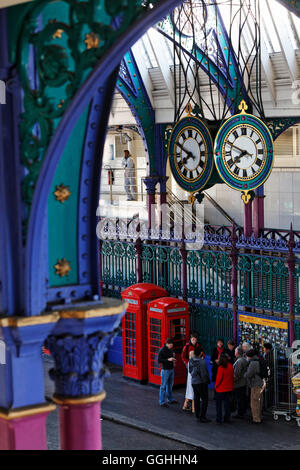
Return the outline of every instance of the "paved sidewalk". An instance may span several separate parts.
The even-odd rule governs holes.
[[[207,416],[214,421],[208,424],[200,424],[191,413],[181,410],[184,399],[184,388],[174,390],[174,398],[179,401],[179,405],[171,405],[168,409],[159,407],[158,400],[159,388],[149,385],[143,385],[123,378],[121,369],[117,366],[110,365],[111,376],[105,380],[105,388],[107,396],[102,405],[102,417],[142,429],[166,437],[203,449],[212,450],[222,449],[241,450],[300,450],[300,429],[294,420],[288,423],[283,418],[276,422],[270,414],[264,416],[264,423],[260,425],[252,425],[249,421],[233,420],[232,424],[218,425],[214,423],[215,417],[215,402],[210,400]]]
[[[215,417],[215,402],[210,399],[207,416],[214,421],[208,424],[200,424],[191,413],[182,411],[182,406],[184,399],[184,388],[174,389],[174,398],[179,401],[179,405],[172,405],[168,408],[160,408],[158,402],[159,388],[151,385],[141,385],[140,383],[123,378],[121,367],[110,365],[111,376],[106,378],[104,383],[107,396],[102,405],[102,418],[112,422],[122,424],[128,427],[149,432],[154,436],[166,437],[180,443],[201,449],[214,450],[300,450],[300,429],[294,420],[287,422],[281,417],[277,423],[270,414],[264,416],[264,423],[260,425],[252,425],[249,421],[233,420],[233,424],[224,424],[220,426],[214,423]],[[53,385],[48,377],[47,369],[51,368],[53,364],[45,362],[46,396],[51,398],[53,391]],[[105,426],[103,426],[103,438],[105,438]]]

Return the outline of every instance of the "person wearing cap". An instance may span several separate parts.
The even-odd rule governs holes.
[[[122,161],[122,167],[125,169],[124,174],[125,190],[127,195],[127,199],[128,201],[132,201],[136,200],[135,174],[135,165],[133,160],[130,154],[129,150],[124,150],[124,157]]]

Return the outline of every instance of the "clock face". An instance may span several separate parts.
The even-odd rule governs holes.
[[[210,176],[213,167],[212,142],[209,131],[201,120],[192,116],[190,116],[179,121],[175,126],[171,135],[169,145],[169,157],[170,165],[174,178],[181,187],[186,190],[192,192],[199,190],[205,185]]]
[[[239,125],[227,134],[224,140],[222,151],[222,155],[224,155],[225,165],[229,173],[238,178],[247,181],[253,179],[253,177],[259,174],[263,168],[267,155],[267,150],[264,139],[260,132],[254,126]]]
[[[264,183],[268,177],[271,171],[274,159],[273,144],[273,140],[270,132],[266,125],[257,117],[243,112],[242,114],[228,119],[218,132],[215,143],[214,155],[216,167],[221,177],[225,183],[234,189],[242,191],[249,191],[258,187]]]
[[[207,163],[207,147],[203,136],[200,131],[192,127],[186,127],[178,135],[175,142],[176,158],[175,164],[178,171],[186,181],[194,182],[201,177]]]

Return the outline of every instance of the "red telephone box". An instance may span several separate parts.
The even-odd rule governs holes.
[[[148,330],[148,379],[150,383],[161,385],[161,369],[157,359],[159,350],[164,344],[166,339],[170,337],[174,340],[174,349],[176,361],[174,369],[175,369],[174,385],[185,384],[186,380],[186,368],[181,359],[181,353],[184,346],[189,341],[189,318],[188,303],[182,300],[176,298],[164,297],[153,301],[148,304],[147,316]]]
[[[156,285],[147,283],[140,283],[129,287],[124,290],[121,295],[123,300],[128,303],[127,311],[122,321],[123,357],[123,375],[132,378],[142,381],[148,380],[147,365],[147,306],[149,302],[160,297],[167,295],[167,292],[162,288]]]

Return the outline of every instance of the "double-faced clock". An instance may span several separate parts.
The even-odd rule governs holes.
[[[268,178],[272,169],[274,158],[274,149],[272,136],[267,126],[258,117],[246,113],[247,107],[245,101],[242,101],[239,108],[241,113],[228,119],[220,129],[216,137],[214,151],[215,164],[221,178],[227,185],[236,190],[242,191],[242,199],[246,205],[251,198],[249,192],[262,185]]]
[[[171,171],[176,181],[181,188],[191,193],[190,202],[194,202],[193,194],[201,190],[207,183],[211,175],[213,167],[213,144],[209,130],[203,122],[198,118],[190,114],[191,107],[187,106],[188,115],[176,123],[170,136],[168,153]]]

